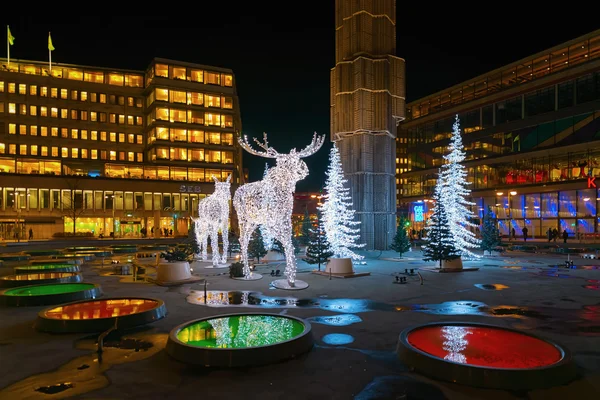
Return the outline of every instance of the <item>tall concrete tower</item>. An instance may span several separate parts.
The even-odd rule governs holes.
[[[368,249],[387,250],[395,233],[396,225],[396,192],[395,169],[397,123],[405,118],[405,65],[403,59],[396,57],[396,0],[336,0],[336,65],[331,71],[331,138],[339,148],[345,173],[350,185],[354,207],[361,222],[361,239]]]

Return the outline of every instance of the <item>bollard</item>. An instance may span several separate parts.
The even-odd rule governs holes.
[[[207,304],[207,282],[205,278],[204,285],[204,304]]]

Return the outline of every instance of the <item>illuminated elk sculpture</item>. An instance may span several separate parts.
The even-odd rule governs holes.
[[[255,150],[245,136],[238,138],[240,145],[251,154],[276,160],[276,165],[268,170],[262,180],[243,185],[235,191],[233,202],[238,218],[240,230],[240,240],[242,260],[244,264],[244,274],[247,280],[251,275],[248,263],[248,246],[252,233],[259,227],[281,243],[285,252],[286,262],[285,273],[289,287],[295,287],[296,277],[296,262],[292,240],[292,227],[293,195],[297,182],[305,178],[309,173],[306,163],[301,159],[317,152],[324,143],[325,136],[319,136],[315,133],[311,143],[305,148],[299,151],[292,149],[289,154],[281,154],[269,146],[266,133],[263,137],[263,143],[253,139],[262,150]]]
[[[194,219],[196,241],[201,249],[203,262],[207,260],[207,250],[208,238],[210,240],[212,251],[212,262],[214,267],[221,263],[226,263],[229,243],[228,240],[229,215],[230,201],[231,196],[230,191],[230,182],[231,176],[230,174],[224,182],[220,182],[217,178],[213,176],[215,183],[215,189],[213,193],[198,203],[198,218]],[[223,252],[222,256],[219,255],[218,238],[219,231],[221,232],[223,244]]]

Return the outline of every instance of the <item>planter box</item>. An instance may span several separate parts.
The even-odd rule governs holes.
[[[180,281],[186,280],[192,277],[189,263],[184,261],[185,262],[180,262],[162,263],[158,265],[156,279],[157,283],[164,283]]]

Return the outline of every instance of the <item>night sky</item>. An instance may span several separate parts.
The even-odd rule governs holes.
[[[182,6],[177,14],[156,16],[125,16],[103,15],[74,17],[70,15],[16,16],[5,13],[0,18],[1,26],[10,25],[16,44],[10,48],[12,59],[48,60],[47,35],[51,30],[54,47],[53,62],[131,69],[145,69],[152,58],[159,57],[231,68],[236,75],[244,135],[261,137],[267,131],[272,145],[281,152],[308,144],[314,132],[329,135],[329,75],[334,63],[334,0],[305,0],[296,2],[225,2],[200,2],[196,10]],[[512,11],[504,4],[495,12],[479,6],[480,16],[468,15],[460,8],[435,9],[437,15],[431,15],[432,7],[401,8],[398,1],[397,55],[406,60],[407,80],[407,102],[435,92],[599,28],[600,24],[592,12],[579,11],[574,15],[541,16],[537,10],[529,12],[515,3]],[[297,191],[316,190],[322,186],[330,145],[329,140],[320,152],[306,160],[311,173],[307,179],[298,183]],[[250,171],[250,181],[261,178],[266,160],[245,153],[243,162]],[[6,50],[0,51],[4,58]]]

